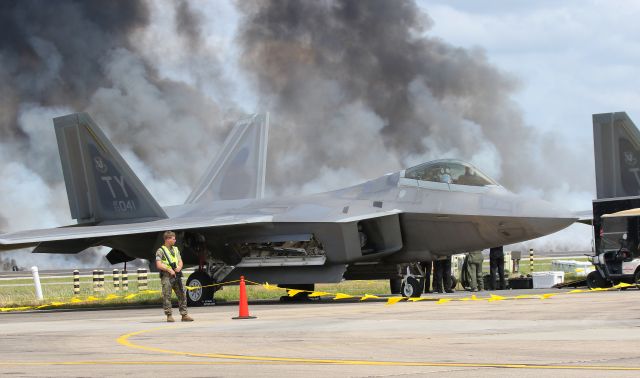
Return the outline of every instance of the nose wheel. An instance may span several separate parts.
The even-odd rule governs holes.
[[[401,288],[401,292],[404,297],[420,297],[422,293],[423,289],[423,285],[421,281],[415,277],[411,276],[407,276],[403,281]]]

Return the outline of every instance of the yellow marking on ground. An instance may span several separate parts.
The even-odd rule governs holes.
[[[98,360],[96,361],[53,361],[49,362],[41,361],[16,361],[0,362],[0,366],[40,366],[63,365],[70,365],[74,366],[81,365],[147,365],[147,366],[152,364],[157,365],[245,365],[246,361],[193,361],[189,360],[177,361],[136,361],[114,360]],[[261,364],[269,364],[280,365],[284,363],[280,362],[258,362]]]
[[[118,343],[126,347],[152,352],[184,356],[234,360],[267,362],[271,363],[275,362],[284,363],[309,364],[350,365],[375,366],[413,366],[436,367],[500,368],[523,369],[581,370],[604,370],[608,371],[612,370],[625,371],[640,371],[640,367],[634,366],[579,365],[561,365],[527,364],[485,363],[439,362],[386,361],[364,360],[350,360],[284,357],[262,356],[240,355],[209,353],[200,353],[171,350],[137,344],[130,341],[130,338],[144,334],[167,330],[175,329],[179,326],[165,326],[128,333],[120,336],[117,340]]]

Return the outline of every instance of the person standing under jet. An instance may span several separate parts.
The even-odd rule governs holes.
[[[505,283],[504,270],[504,256],[503,247],[501,246],[499,247],[494,247],[490,249],[490,272],[492,289],[497,290],[495,289],[504,290],[506,287]],[[498,288],[496,273],[498,273],[500,284]]]
[[[434,265],[432,261],[421,262],[421,267],[423,268],[425,273],[424,276],[424,293],[431,293],[431,280],[432,266]],[[435,285],[435,281],[434,279],[434,283]],[[435,287],[434,285],[434,289],[435,291]]]
[[[481,251],[474,251],[468,253],[467,258],[467,264],[468,274],[470,282],[470,288],[472,292],[475,292],[484,290],[483,272],[482,271],[483,259],[484,259]]]
[[[452,293],[455,291],[452,289],[451,268],[451,256],[443,256],[437,258],[434,262],[434,279],[433,286],[434,292],[441,293],[445,292],[448,293]]]
[[[189,322],[194,320],[188,314],[186,296],[184,288],[182,284],[182,270],[183,264],[178,247],[175,246],[176,236],[174,232],[170,231],[166,231],[163,235],[164,243],[156,252],[156,266],[160,273],[163,303],[163,308],[168,322],[174,322],[172,315],[171,292],[175,292],[179,302],[179,311],[182,317],[183,322]]]

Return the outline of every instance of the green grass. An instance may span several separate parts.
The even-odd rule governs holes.
[[[80,284],[81,288],[80,295],[74,297],[73,290],[73,281],[71,277],[65,278],[41,278],[44,300],[39,302],[35,298],[35,290],[32,279],[0,280],[0,308],[8,308],[28,306],[38,306],[49,303],[57,302],[66,303],[58,307],[67,308],[98,307],[103,306],[107,307],[152,304],[161,305],[160,293],[143,293],[126,300],[122,291],[115,292],[112,280],[110,276],[105,277],[104,292],[94,293],[92,289],[92,277],[81,277]],[[333,294],[340,293],[357,296],[361,296],[365,294],[390,294],[389,281],[385,280],[359,281],[346,281],[335,284],[319,284],[315,286],[316,290]],[[260,285],[247,285],[248,300],[275,299],[287,294],[285,289],[269,290]],[[216,292],[215,298],[224,301],[237,301],[239,296],[238,285],[229,285]],[[550,271],[552,259],[534,259],[534,272]],[[148,287],[150,291],[161,291],[160,281],[156,274],[150,273]],[[138,294],[137,276],[133,273],[129,278],[129,289],[126,294]],[[521,260],[519,273],[510,276],[525,275],[529,273],[529,259]],[[92,296],[98,299],[76,303],[68,303],[74,298],[84,300]],[[575,274],[567,273],[565,277],[565,282],[577,278]],[[485,273],[489,273],[488,260],[483,268]],[[21,283],[27,286],[9,286]],[[586,258],[582,259],[578,258],[577,261],[586,261]],[[106,299],[111,294],[112,299]],[[119,298],[112,297],[117,294]]]
[[[145,292],[138,294],[138,286],[135,279],[129,281],[129,288],[128,292],[115,291],[112,281],[105,279],[104,292],[93,293],[92,282],[90,277],[81,280],[81,287],[80,294],[76,296],[73,293],[73,279],[50,278],[41,280],[44,300],[40,301],[35,299],[35,289],[31,280],[9,280],[0,282],[0,308],[35,307],[56,302],[61,303],[54,308],[112,307],[151,304],[161,305],[160,286],[160,279],[149,279],[148,290],[158,292]],[[336,284],[316,284],[316,290],[334,294],[341,293],[355,296],[367,294],[390,294],[388,279],[376,281],[347,281]],[[247,285],[248,300],[275,299],[287,294],[285,289],[268,290],[261,285]],[[237,301],[239,297],[239,290],[237,285],[229,285],[216,292],[215,298],[224,301]],[[17,283],[25,283],[24,281],[31,284],[26,286],[8,286]],[[137,294],[134,298],[127,299],[123,297],[128,294]],[[43,285],[46,283],[57,283],[54,285]],[[78,303],[70,303],[75,299]],[[177,300],[174,293],[173,300]]]
[[[552,258],[534,258],[533,271],[535,272],[552,271],[552,260],[568,260],[556,257]],[[528,257],[520,260],[519,269],[518,273],[510,274],[510,276],[516,276],[523,275],[525,276],[531,272],[529,259]],[[490,267],[488,259],[485,259],[483,266],[483,271],[489,274]],[[585,257],[581,257],[569,259],[571,260],[581,262],[585,262],[589,260]]]
[[[134,294],[138,292],[138,285],[136,280],[129,280],[129,290],[126,292],[120,291],[116,292],[113,285],[112,281],[105,281],[104,292],[93,293],[91,278],[87,279],[81,279],[80,284],[80,294],[76,296],[73,293],[73,283],[72,279],[66,279],[67,282],[61,282],[65,279],[53,278],[52,279],[41,279],[44,301],[39,301],[35,299],[35,288],[32,280],[28,280],[31,285],[23,286],[11,286],[9,285],[24,283],[23,280],[8,280],[0,282],[0,307],[38,306],[44,304],[52,302],[69,302],[73,298],[77,298],[83,300],[92,296],[101,300],[87,302],[92,306],[99,305],[130,304],[140,304],[153,302],[157,294],[142,294],[132,299],[119,298],[106,301],[102,300],[110,294],[123,296],[127,294]],[[160,290],[160,282],[158,279],[148,281],[148,290]],[[78,303],[69,306],[75,307],[80,306],[84,306],[84,304]],[[47,285],[52,283],[56,283],[53,285]]]

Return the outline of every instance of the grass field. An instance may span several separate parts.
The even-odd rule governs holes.
[[[150,278],[148,282],[148,290],[153,292],[143,292],[132,298],[124,299],[126,295],[139,293],[137,280],[134,274],[130,276],[128,292],[116,291],[110,277],[105,277],[104,292],[93,293],[91,277],[83,277],[80,282],[80,294],[76,296],[73,293],[73,283],[71,278],[45,278],[41,279],[44,301],[35,300],[35,289],[32,280],[8,280],[0,281],[0,308],[39,306],[52,302],[65,303],[55,306],[61,308],[138,305],[145,304],[156,304],[161,305],[160,290],[161,290],[159,278]],[[352,295],[377,294],[390,294],[389,284],[387,280],[377,281],[347,281],[336,284],[316,284],[316,291],[322,291],[332,293],[342,293]],[[281,296],[286,295],[286,289],[268,290],[261,285],[247,285],[247,292],[249,300],[264,299],[277,299]],[[216,292],[215,298],[219,300],[232,301],[237,301],[239,297],[238,285],[229,285]],[[69,303],[75,298],[75,303]]]
[[[80,284],[80,295],[74,296],[73,292],[73,281],[71,277],[65,278],[41,278],[44,301],[35,300],[35,290],[32,279],[0,280],[0,308],[8,308],[38,306],[58,301],[58,307],[69,308],[106,306],[110,307],[119,306],[153,304],[161,305],[160,290],[160,281],[156,274],[149,274],[148,287],[149,292],[138,293],[137,274],[129,274],[129,287],[127,292],[115,290],[111,276],[106,275],[103,292],[95,293],[92,288],[92,276],[81,277]],[[390,294],[389,280],[372,280],[370,281],[346,281],[335,284],[317,284],[315,290],[334,294],[341,293],[357,296],[368,294]],[[249,300],[266,299],[276,299],[286,294],[286,289],[268,290],[260,285],[248,285],[247,292]],[[237,301],[239,296],[238,285],[229,285],[216,292],[215,298],[219,300],[232,301]],[[547,271],[551,269],[551,259],[535,259],[534,264],[534,272]],[[521,260],[519,276],[529,274],[529,260]],[[577,277],[571,274],[565,274],[565,282]],[[488,261],[485,261],[484,272],[489,273]],[[131,294],[138,294],[129,298],[124,297]],[[587,259],[575,259],[580,262]]]

